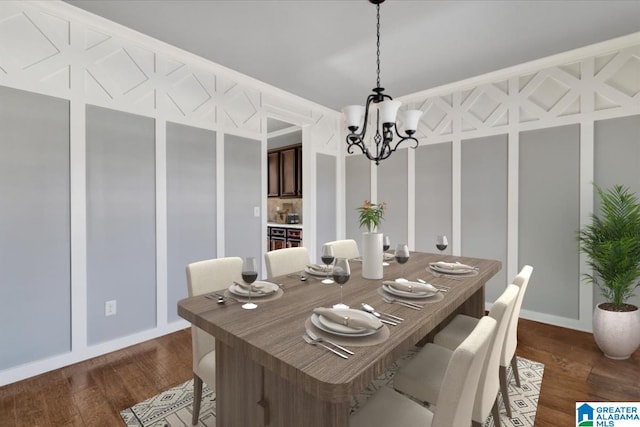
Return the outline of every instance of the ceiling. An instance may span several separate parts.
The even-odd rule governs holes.
[[[337,110],[348,104],[362,104],[376,83],[375,56],[376,7],[364,0],[65,0],[71,4],[302,97]],[[640,0],[493,0],[452,1],[389,0],[381,5],[381,85],[394,97],[412,93],[640,31]]]

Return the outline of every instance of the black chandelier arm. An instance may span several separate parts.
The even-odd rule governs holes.
[[[414,146],[412,148],[416,149],[419,145],[418,141],[413,135],[414,132],[410,133],[408,131],[406,136],[405,134],[404,136],[400,134],[397,128],[398,127],[394,125],[396,135],[402,139],[396,145],[406,140],[411,140],[415,142]]]
[[[366,157],[370,160],[376,160],[376,157],[372,156],[370,152],[366,146],[363,140],[356,134],[348,134],[346,141],[348,145],[347,147],[347,151],[349,154],[353,154],[353,147],[355,146],[359,148]]]
[[[381,90],[376,93],[373,93],[368,96],[365,105],[363,125],[361,131],[358,133],[354,132],[358,129],[349,129],[353,132],[348,136],[357,136],[361,141],[366,133],[369,120],[369,108],[372,103],[379,103],[385,99],[392,100],[392,97],[381,92],[385,89],[381,88],[375,88]],[[401,137],[403,136],[397,135]]]

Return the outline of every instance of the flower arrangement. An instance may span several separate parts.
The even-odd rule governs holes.
[[[376,231],[384,217],[384,212],[387,206],[386,202],[376,203],[372,203],[368,200],[365,200],[363,206],[357,208],[360,216],[360,227],[366,227],[369,232]]]

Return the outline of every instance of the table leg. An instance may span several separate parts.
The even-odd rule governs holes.
[[[231,426],[282,427],[294,426],[317,427],[349,427],[349,402],[331,402],[323,401],[294,385],[287,380],[255,363],[224,344],[216,342],[216,389],[217,413],[216,426],[221,427]]]

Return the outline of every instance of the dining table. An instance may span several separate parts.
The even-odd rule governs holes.
[[[314,309],[322,307],[329,308],[340,301],[341,296],[338,284],[321,284],[322,277],[315,278],[307,274],[305,281],[297,274],[268,278],[282,290],[281,296],[263,301],[259,296],[252,298],[258,308],[244,311],[240,302],[228,298],[223,304],[205,294],[178,301],[178,315],[215,337],[216,401],[216,423],[218,427],[256,426],[307,427],[348,426],[352,398],[364,389],[416,344],[426,342],[427,338],[458,313],[479,317],[485,314],[485,283],[501,269],[501,262],[496,260],[411,251],[409,261],[401,265],[392,260],[383,270],[383,279],[366,279],[361,276],[362,264],[359,260],[350,260],[351,275],[343,290],[343,302],[352,308],[360,308],[363,302],[380,311],[405,319],[396,325],[385,324],[385,339],[367,345],[357,344],[348,347],[353,354],[342,358],[318,345],[310,345],[302,338]],[[417,310],[400,304],[384,302],[380,289],[384,281],[401,277],[414,281],[420,279],[444,290],[435,302],[421,304],[424,308]],[[474,275],[444,276],[431,271],[429,264],[438,261],[462,263],[474,267]]]

